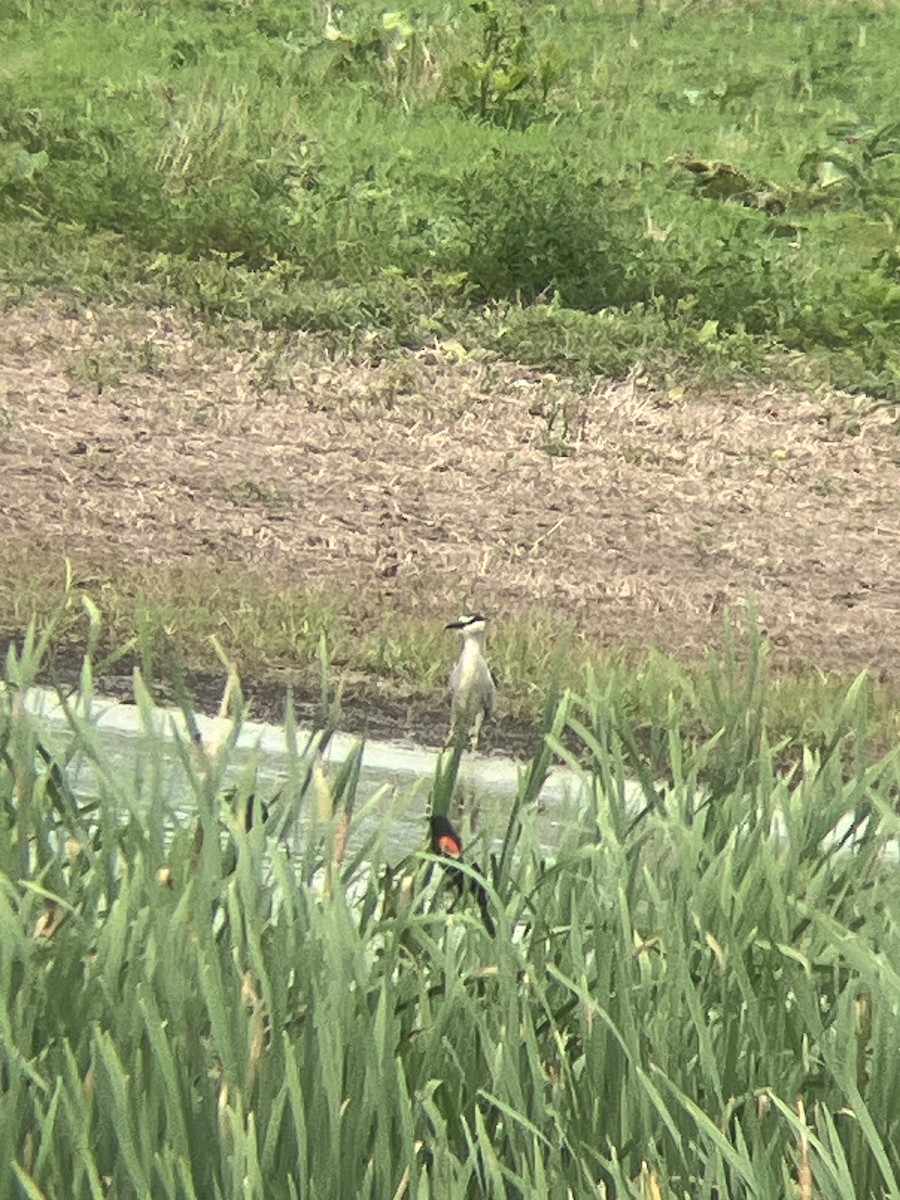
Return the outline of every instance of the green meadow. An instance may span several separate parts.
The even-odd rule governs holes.
[[[41,288],[70,289],[76,296],[186,305],[199,314],[255,317],[270,327],[316,329],[341,350],[383,352],[440,337],[573,372],[623,373],[636,364],[663,381],[771,373],[893,396],[898,378],[900,135],[892,80],[900,48],[895,4],[516,3],[500,0],[388,10],[368,3],[306,5],[189,0],[182,4],[5,0],[0,7],[0,293],[8,304]]]

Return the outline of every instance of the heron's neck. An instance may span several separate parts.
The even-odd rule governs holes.
[[[484,633],[476,633],[468,635],[464,638],[461,657],[464,662],[470,662],[477,659],[482,656],[484,637]]]

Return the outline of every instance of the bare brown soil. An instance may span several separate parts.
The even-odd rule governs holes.
[[[900,443],[895,412],[863,398],[750,387],[672,398],[633,380],[597,382],[589,394],[563,378],[445,346],[371,363],[332,360],[313,336],[279,337],[242,324],[214,332],[172,312],[82,308],[50,299],[4,313],[0,329],[0,521],[8,558],[68,554],[108,572],[129,564],[239,563],[274,586],[316,586],[348,599],[360,624],[391,610],[444,620],[464,606],[483,608],[496,617],[549,608],[605,642],[655,646],[678,657],[694,657],[721,637],[722,609],[755,594],[764,626],[783,660],[851,671],[869,664],[884,678],[896,678],[900,659]],[[3,612],[0,627],[11,630],[20,614]]]

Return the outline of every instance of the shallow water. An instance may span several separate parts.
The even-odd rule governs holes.
[[[86,705],[81,699],[69,707],[83,737],[88,737],[100,752],[93,758],[84,751],[74,755],[67,772],[75,793],[84,798],[106,795],[136,797],[139,805],[161,798],[176,819],[195,814],[194,796],[183,762],[184,747],[191,741],[181,710],[152,708],[143,713],[137,706],[95,697]],[[431,783],[439,756],[438,750],[397,742],[372,740],[365,743],[349,850],[381,831],[394,859],[422,846]],[[493,842],[502,834],[525,765],[508,758],[466,754],[457,779],[468,812],[477,812],[479,829]],[[297,768],[283,726],[246,720],[229,755],[225,783],[236,783],[251,771],[254,791],[265,801]],[[587,775],[560,766],[550,771],[536,805],[536,832],[541,845],[551,851],[588,801],[593,784]],[[72,722],[55,691],[33,686],[24,696],[24,709],[40,724],[42,741],[52,750],[61,749],[73,738]],[[226,742],[234,734],[231,720],[197,715],[196,722],[208,752]],[[337,768],[359,743],[359,739],[337,732],[322,755],[329,771]],[[624,803],[627,812],[635,815],[643,805],[640,785],[626,781]],[[823,842],[843,841],[851,828],[852,814],[846,814]],[[302,842],[305,816],[303,812],[296,827],[286,831],[287,844],[299,849]],[[772,835],[780,840],[787,838],[784,816],[774,813]],[[900,862],[898,842],[891,838],[884,850],[886,861]],[[311,731],[298,727],[296,743],[302,753],[312,735]],[[94,761],[104,763],[103,776]]]
[[[160,794],[176,816],[194,812],[194,799],[183,761],[183,749],[191,740],[181,710],[155,708],[142,712],[137,706],[95,697],[88,703],[72,701],[71,711],[81,732],[99,749],[96,757],[106,768],[102,775],[89,753],[76,753],[69,766],[69,777],[76,794],[85,797],[121,792],[141,799]],[[439,758],[436,750],[403,743],[373,740],[365,743],[352,840],[361,842],[386,823],[392,852],[400,855],[422,845],[429,790]],[[247,721],[242,724],[229,759],[226,782],[235,783],[248,771],[255,775],[254,790],[264,799],[278,788],[296,767],[283,726]],[[502,831],[524,767],[511,759],[465,754],[458,779],[468,805],[477,809],[480,828],[494,837]],[[538,836],[543,844],[553,846],[576,816],[588,793],[586,779],[570,769],[553,768],[541,792],[537,809]],[[55,691],[33,687],[24,696],[24,709],[39,723],[42,738],[51,750],[62,749],[73,737],[72,722]],[[234,733],[231,720],[197,715],[196,722],[208,752],[226,742]],[[358,739],[336,732],[323,755],[329,771],[338,767],[358,744]],[[296,742],[302,752],[312,734],[298,728]],[[303,827],[292,832],[299,842]]]

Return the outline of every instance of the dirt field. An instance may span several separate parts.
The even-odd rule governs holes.
[[[70,303],[48,300],[5,312],[0,328],[0,526],[10,556],[65,552],[109,570],[119,563],[238,562],[276,584],[315,585],[352,598],[357,621],[392,610],[446,619],[466,605],[503,615],[550,608],[609,643],[650,644],[680,656],[693,655],[720,637],[722,608],[756,594],[764,627],[784,660],[850,670],[869,664],[884,678],[897,680],[900,663],[900,425],[892,409],[857,397],[732,388],[726,394],[665,396],[634,380],[597,383],[588,395],[568,382],[503,361],[470,359],[455,345],[369,365],[330,361],[318,340],[299,334],[287,340],[242,325],[216,335],[172,313],[101,308],[76,311]]]

